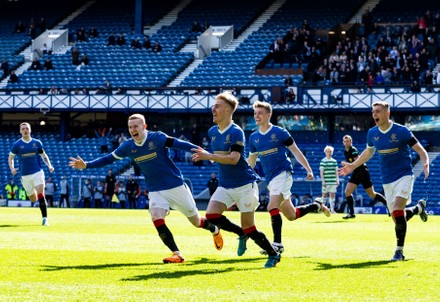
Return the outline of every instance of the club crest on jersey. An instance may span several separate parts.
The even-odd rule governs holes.
[[[392,135],[391,133],[391,141],[393,142],[397,142],[398,140],[397,141],[397,136],[394,132]]]
[[[228,134],[225,139],[224,143],[227,144],[231,144],[231,139],[229,134]]]
[[[36,145],[36,143],[33,143],[32,147],[34,148],[38,147]]]
[[[270,142],[274,142],[278,141],[277,136],[276,138],[276,134],[272,134],[271,137],[271,138]]]
[[[153,142],[149,142],[148,145],[148,149],[150,150],[155,148],[154,143]]]

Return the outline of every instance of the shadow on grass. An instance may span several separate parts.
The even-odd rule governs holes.
[[[166,271],[156,272],[149,274],[134,276],[130,278],[124,278],[120,281],[143,281],[151,279],[173,279],[197,275],[197,276],[206,275],[227,273],[233,271],[235,272],[240,271],[253,271],[263,269],[264,259],[260,268],[242,268],[235,266],[220,269],[216,268],[196,269],[184,270],[170,271]],[[233,264],[243,262],[260,262],[263,260],[260,258],[251,258],[253,259],[245,258],[238,259],[218,260],[211,260],[206,258],[202,258],[188,263],[180,264],[179,265],[189,266],[203,264],[214,264],[212,265],[221,264]],[[167,264],[167,266],[175,266],[171,264]]]
[[[154,262],[150,263],[113,263],[90,265],[66,266],[43,266],[41,270],[46,271],[51,271],[74,270],[94,270],[107,269],[131,267],[150,266],[161,266],[165,265],[161,262]],[[264,261],[264,259],[258,258],[253,259],[245,258],[236,259],[218,260],[214,260],[206,258],[202,258],[192,261],[186,262],[182,265],[188,266],[204,264],[232,264],[244,262],[257,262]],[[165,264],[171,266],[175,264]],[[216,271],[213,268],[212,271]]]
[[[7,224],[2,224],[4,225],[0,225],[0,228],[6,228],[19,227],[23,227],[23,225],[19,225]]]
[[[103,264],[89,265],[67,266],[43,266],[42,269],[44,271],[52,271],[73,270],[90,270],[109,269],[116,268],[133,267],[142,266],[149,265],[147,266],[158,265],[163,265],[159,263],[112,263],[110,264]]]
[[[362,262],[347,264],[341,264],[337,265],[329,263],[317,263],[316,262],[317,266],[314,270],[325,270],[338,269],[345,268],[352,269],[356,269],[371,268],[389,264],[394,262],[390,260],[381,260],[379,261],[370,261]]]

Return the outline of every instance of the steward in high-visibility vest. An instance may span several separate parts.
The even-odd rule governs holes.
[[[6,197],[8,200],[12,200],[17,198],[17,196],[18,186],[14,183],[14,179],[10,179],[10,181],[5,187]]]
[[[20,187],[18,193],[18,199],[21,200],[28,200],[28,199],[25,189],[22,187]]]

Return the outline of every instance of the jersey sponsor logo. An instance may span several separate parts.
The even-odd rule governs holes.
[[[37,154],[34,152],[30,153],[28,153],[22,154],[22,158],[23,157],[35,156]]]
[[[378,150],[378,153],[381,154],[389,154],[398,152],[400,150],[397,148],[394,148],[390,149]]]
[[[264,151],[258,152],[258,155],[262,155],[262,156],[271,154],[276,153],[278,152],[278,148],[271,148],[273,149],[269,149]]]
[[[216,141],[216,136],[212,136],[211,139],[212,142]]]
[[[379,137],[374,137],[374,140],[377,141],[379,140]]]
[[[245,205],[244,203],[245,207],[249,207],[253,204],[251,203],[245,203]]]
[[[255,144],[259,144],[259,139],[255,139],[254,142]]]
[[[135,153],[139,150],[131,150],[131,153]]]
[[[157,157],[157,153],[155,152],[142,156],[138,157],[134,159],[137,162],[141,162],[143,161],[150,160]]]

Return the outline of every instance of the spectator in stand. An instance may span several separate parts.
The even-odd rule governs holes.
[[[28,36],[32,37],[31,38],[31,39],[35,39],[37,36],[37,34],[36,29],[34,24],[30,24],[28,31]]]
[[[381,72],[379,71],[377,71],[374,82],[377,85],[383,85],[385,82],[385,80]]]
[[[25,27],[24,23],[20,20],[20,22],[19,20],[15,27],[14,33],[21,33],[25,32]]]
[[[72,60],[72,64],[76,66],[80,65],[80,61],[79,56],[80,58],[80,53],[78,49],[79,48],[73,47],[71,54]]]
[[[113,88],[109,80],[108,79],[104,82],[103,86],[100,87],[97,92],[99,94],[103,94],[112,95],[113,91]]]
[[[286,76],[284,80],[283,85],[286,90],[289,88],[287,87],[293,86],[293,80],[291,76],[287,75]]]
[[[107,46],[115,46],[116,44],[116,39],[114,35],[114,33],[111,33],[108,38]]]
[[[18,83],[19,81],[19,79],[17,75],[16,76],[15,71],[16,70],[12,69],[9,76],[8,83]]]
[[[155,52],[160,52],[162,51],[162,47],[159,42],[160,41],[156,41],[155,44],[152,49],[154,53]]]
[[[97,27],[92,27],[89,33],[89,36],[93,38],[97,38],[99,35],[99,33],[97,29],[95,28]]]
[[[89,65],[89,60],[86,54],[84,54],[86,53],[82,54],[81,61],[81,65],[84,66]]]
[[[116,44],[119,46],[121,46],[125,45],[126,41],[124,35],[123,37],[122,33],[120,33],[117,38],[116,40]]]
[[[410,91],[414,93],[419,93],[421,92],[421,88],[417,80],[414,80],[412,83],[411,88],[410,86]]]
[[[49,48],[49,46],[48,48],[46,44],[43,44],[43,45],[40,50],[43,55],[46,54],[52,54],[52,49]]]
[[[202,28],[203,29],[201,25],[199,24],[197,20],[195,21],[194,21],[192,26],[191,28],[191,32],[196,33],[202,32]]]
[[[112,128],[109,128],[109,130],[107,133],[106,128],[102,129],[101,131],[101,129],[95,130],[95,134],[98,139],[99,139],[100,145],[100,152],[103,153],[108,153],[108,142],[109,136],[112,130]]]
[[[137,37],[134,39],[133,40],[130,45],[131,48],[140,49],[142,46],[140,42],[138,37]]]
[[[52,61],[48,58],[47,58],[43,65],[43,69],[45,70],[49,70],[53,69],[53,65]]]
[[[8,61],[4,59],[1,64],[0,66],[0,70],[4,71],[3,72],[4,77],[5,76],[9,75],[9,65]]]
[[[143,48],[148,49],[146,50],[152,49],[152,46],[150,38],[148,35],[146,35],[143,42],[142,47]]]
[[[37,58],[34,58],[29,69],[32,70],[40,70],[42,69],[41,64]]]
[[[59,93],[58,89],[54,86],[51,86],[50,90],[49,90],[48,94],[54,95],[59,94]]]
[[[295,104],[296,99],[296,95],[292,87],[291,86],[288,90],[288,91],[285,98],[285,102],[289,104]]]
[[[85,30],[84,27],[81,27],[77,32],[76,36],[76,40],[79,42],[85,42],[87,39],[87,35]]]

